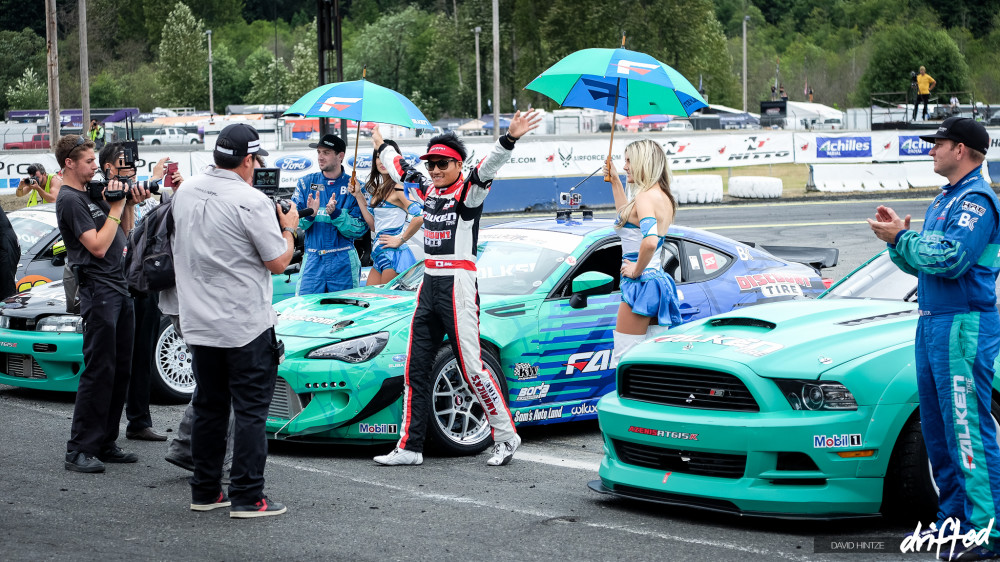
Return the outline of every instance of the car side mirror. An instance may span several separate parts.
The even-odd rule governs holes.
[[[65,265],[65,255],[57,255],[52,257],[51,261],[52,265],[57,267],[61,267]]]
[[[611,276],[599,272],[592,271],[583,273],[572,281],[572,294],[569,305],[576,310],[587,307],[587,297],[593,295],[608,294],[613,290],[614,284],[614,280]]]

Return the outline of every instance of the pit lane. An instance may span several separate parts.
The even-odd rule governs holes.
[[[266,474],[268,494],[289,506],[289,514],[260,520],[232,521],[224,511],[200,513],[189,512],[188,474],[162,460],[166,444],[120,440],[118,444],[141,455],[139,464],[109,466],[106,475],[67,473],[61,464],[72,413],[72,396],[0,386],[0,418],[3,452],[0,456],[0,539],[5,560],[98,557],[109,559],[448,560],[488,559],[513,560],[843,560],[843,554],[813,554],[813,536],[822,535],[896,537],[907,530],[879,521],[829,523],[745,520],[734,517],[605,498],[587,490],[601,457],[601,440],[596,421],[523,429],[524,444],[510,467],[487,468],[484,456],[453,458],[427,456],[422,467],[376,467],[369,458],[385,448],[272,443]],[[880,201],[835,201],[680,208],[677,223],[713,230],[731,238],[767,244],[839,247],[841,264],[824,274],[837,280],[883,247],[864,222]],[[153,405],[152,414],[157,428],[175,430],[184,407]],[[887,203],[900,213],[922,218],[927,199],[904,199]],[[882,555],[853,555],[850,560],[898,560],[899,552]],[[486,217],[483,224],[505,223],[510,217]],[[926,553],[902,559],[931,559]]]

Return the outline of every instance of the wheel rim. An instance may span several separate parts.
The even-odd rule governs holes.
[[[166,328],[160,336],[156,345],[157,369],[161,379],[168,388],[176,392],[189,395],[193,392],[195,385],[192,364],[191,353],[184,342],[177,334],[172,325]]]
[[[441,370],[436,378],[432,396],[435,421],[443,436],[453,443],[461,445],[471,445],[479,443],[490,435],[491,430],[485,411],[468,387],[458,368],[456,359],[452,358]],[[492,370],[487,369],[492,377]]]

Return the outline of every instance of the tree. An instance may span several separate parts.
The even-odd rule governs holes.
[[[35,109],[47,107],[48,94],[47,85],[30,66],[16,82],[7,89],[6,96],[11,109]]]
[[[293,101],[288,92],[288,70],[282,58],[274,59],[273,54],[263,48],[258,48],[247,61],[248,66],[252,69],[250,77],[251,87],[244,99],[245,104],[276,104],[289,103]]]
[[[291,65],[292,69],[288,79],[288,91],[290,99],[295,100],[318,86],[317,28],[315,18],[306,28],[301,41],[295,45]]]
[[[871,60],[861,79],[852,101],[859,105],[868,105],[870,94],[878,92],[896,92],[910,89],[910,72],[915,72],[921,66],[925,66],[928,73],[937,81],[935,92],[968,91],[970,84],[969,68],[963,55],[952,38],[943,30],[932,30],[924,26],[901,26],[895,25],[873,35],[867,45],[871,53]]]
[[[46,70],[45,61],[46,51],[45,40],[27,27],[20,31],[0,31],[0,83],[9,84],[23,77],[25,70],[31,68],[35,70],[38,76],[43,76]],[[10,108],[6,95],[6,88],[0,91],[0,113]],[[45,102],[39,108],[47,107],[47,97]]]
[[[252,68],[247,64],[238,63],[232,55],[228,44],[222,42],[217,46],[213,43],[213,73],[215,105],[217,111],[224,111],[227,105],[244,103],[245,96],[249,93],[251,84],[250,79]]]
[[[188,7],[181,2],[177,2],[166,19],[159,48],[160,81],[166,104],[186,106],[205,106],[207,102],[207,49],[201,20],[196,20]]]

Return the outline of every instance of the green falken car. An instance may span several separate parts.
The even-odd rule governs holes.
[[[617,390],[598,402],[598,416],[604,442],[604,457],[591,490],[620,497],[750,516],[827,519],[882,515],[929,519],[936,513],[937,496],[921,436],[913,344],[917,321],[916,278],[901,272],[883,251],[833,286],[818,299],[766,304],[738,310],[685,325],[639,345],[624,356],[617,371]],[[994,379],[993,420],[1000,419],[1000,392]]]
[[[621,243],[608,219],[574,220],[527,219],[480,230],[477,260],[482,354],[485,367],[497,379],[518,426],[546,424],[596,418],[596,402],[615,387],[614,369],[610,369],[612,333],[620,300]],[[423,278],[423,264],[417,264],[385,285],[290,299],[279,304],[277,332],[286,349],[266,427],[272,439],[328,442],[385,442],[398,440],[409,332],[417,289]],[[701,230],[672,225],[665,243],[665,268],[677,279],[683,319],[688,321],[759,302],[818,295],[826,288],[817,270],[802,262],[821,267],[836,264],[835,248],[758,248]],[[491,444],[491,432],[481,407],[465,385],[449,346],[443,345],[432,366],[433,404],[428,436],[446,455],[478,452]]]

